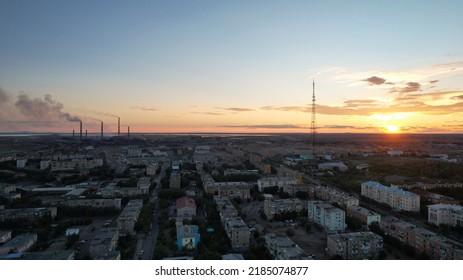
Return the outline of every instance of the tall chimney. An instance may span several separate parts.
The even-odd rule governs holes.
[[[118,136],[120,136],[120,117],[118,117]]]
[[[82,121],[80,121],[80,141],[82,141]]]
[[[103,140],[103,121],[101,121],[101,140]]]
[[[128,126],[128,139],[130,139],[130,126]]]
[[[87,140],[88,135],[87,128],[85,131],[85,139]]]
[[[73,130],[72,132],[73,140],[75,136],[75,130]]]

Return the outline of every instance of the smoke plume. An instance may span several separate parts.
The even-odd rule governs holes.
[[[80,121],[79,118],[68,113],[63,111],[64,106],[63,104],[52,99],[51,95],[45,95],[43,100],[38,98],[33,98],[33,99],[26,95],[19,95],[15,104],[16,107],[22,115],[32,118],[35,120],[64,120],[74,122]]]

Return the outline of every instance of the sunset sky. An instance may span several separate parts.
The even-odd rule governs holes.
[[[93,1],[41,1],[0,0],[0,132],[69,132],[79,127],[76,120],[81,119],[89,132],[98,131],[100,119],[104,121],[108,132],[117,130],[115,115],[120,116],[124,132],[128,124],[134,132],[308,132],[311,116],[312,79],[316,82],[318,132],[459,133],[463,132],[463,1],[267,1]]]

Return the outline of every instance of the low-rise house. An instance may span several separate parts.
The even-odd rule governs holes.
[[[194,199],[189,197],[184,196],[176,200],[176,204],[177,216],[178,217],[186,219],[191,219],[191,217],[196,216],[196,204]]]
[[[199,228],[195,225],[181,225],[177,227],[177,244],[178,250],[185,249],[196,249],[197,246],[200,240]]]

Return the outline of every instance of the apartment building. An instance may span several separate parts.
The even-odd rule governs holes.
[[[217,189],[218,196],[230,198],[238,198],[244,200],[250,199],[250,188],[251,188],[249,184],[244,182],[222,182],[220,183],[215,183],[215,186]]]
[[[111,227],[113,228],[107,227],[109,228],[103,228],[94,238],[90,243],[89,250],[92,258],[95,259],[105,256],[109,253],[115,251],[119,237],[119,232],[118,228]]]
[[[34,246],[37,241],[37,234],[27,233],[29,234],[22,234],[18,235],[1,246],[0,247],[0,255],[4,254],[25,252],[31,248],[33,246]]]
[[[216,205],[216,208],[220,216],[221,220],[222,221],[227,218],[234,217],[238,216],[238,212],[236,208],[233,205],[228,198],[216,196],[214,196],[214,201]]]
[[[458,205],[446,204],[438,204],[434,205],[430,205],[426,207],[428,207],[428,222],[435,225],[463,226],[463,206]]]
[[[286,236],[278,236],[274,233],[269,233],[264,236],[265,244],[267,251],[274,260],[305,260],[309,259],[308,256],[296,243]]]
[[[81,207],[102,208],[115,208],[113,209],[121,210],[122,206],[122,201],[119,197],[114,199],[78,199],[63,201],[57,201],[51,204],[61,205],[72,208],[75,207]]]
[[[307,193],[309,197],[314,197],[315,193],[314,190],[315,192],[314,186],[309,185],[305,184],[294,184],[292,185],[284,185],[283,188],[283,192],[288,193],[290,197],[295,197],[297,193],[302,192],[303,192]]]
[[[385,186],[377,182],[369,181],[361,184],[361,195],[381,203],[387,204],[394,209],[399,211],[403,211],[420,212],[420,197],[413,193],[406,191],[390,187]]]
[[[180,188],[181,186],[181,176],[180,172],[172,172],[170,176],[170,182],[169,180],[170,186],[169,184],[170,188]]]
[[[231,244],[231,248],[239,250],[247,250],[249,246],[250,236],[250,230],[241,217],[232,217],[223,219],[223,225],[228,237],[229,237]]]
[[[337,170],[341,172],[345,172],[349,169],[348,168],[343,162],[330,162],[326,163],[322,163],[318,164],[318,169],[322,171],[330,171]]]
[[[118,218],[117,221],[118,230],[121,235],[129,234],[133,234],[135,233],[134,228],[137,221],[143,205],[143,200],[139,199],[133,199],[128,202],[126,206],[121,213]]]
[[[360,206],[349,206],[351,207],[347,207],[346,213],[347,217],[351,218],[367,226],[368,227],[374,222],[380,223],[381,219],[381,215],[368,209],[364,208]]]
[[[322,186],[315,186],[314,189],[315,197],[331,204],[335,204],[339,205],[342,209],[347,209],[347,207],[358,206],[359,204],[359,199],[348,194],[348,193],[344,192],[332,187]]]
[[[52,172],[53,171],[60,171],[79,170],[83,170],[94,169],[92,168],[103,166],[103,159],[74,159],[72,160],[57,160],[59,161],[54,160],[50,163]]]
[[[344,211],[329,204],[321,201],[308,201],[308,219],[309,221],[321,226],[327,233],[334,233],[343,232],[346,228],[345,217],[345,213]]]
[[[47,217],[55,218],[57,214],[57,207],[41,207],[39,208],[30,208],[10,209],[6,209],[0,210],[0,222],[11,220],[36,220],[40,218]]]
[[[349,233],[328,235],[327,240],[327,253],[329,257],[337,256],[341,256],[344,260],[350,260],[377,259],[379,255],[383,248],[383,238],[380,236],[371,232],[357,232],[353,233]]]
[[[417,253],[424,253],[432,259],[453,260],[463,260],[463,243],[435,233],[425,229],[421,228],[392,216],[382,217],[380,227],[383,232],[407,245],[413,247]]]
[[[264,197],[265,198],[264,202],[263,211],[266,216],[268,220],[272,220],[276,215],[278,215],[289,212],[296,212],[298,213],[302,211],[303,207],[301,200],[295,198],[283,199],[273,199],[273,196],[269,194],[265,194]]]
[[[269,177],[265,177],[258,180],[258,191],[263,192],[266,188],[273,187],[277,186],[278,188],[282,188],[286,185],[290,185],[297,184],[301,183],[301,180],[299,180],[293,177],[289,176],[282,177],[278,176],[267,176]]]
[[[10,240],[12,236],[12,232],[11,230],[8,230],[4,231],[0,231],[0,244],[3,244]]]

